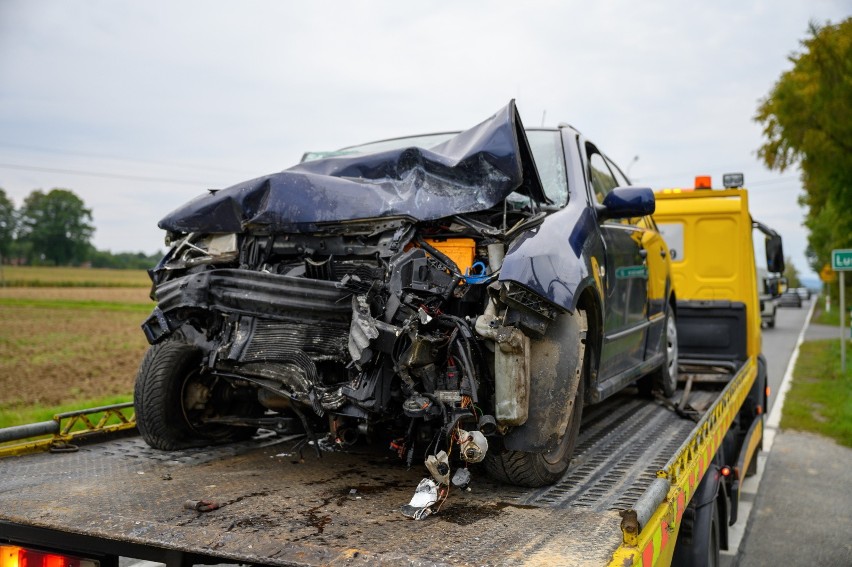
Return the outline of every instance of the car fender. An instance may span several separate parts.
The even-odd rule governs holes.
[[[603,248],[594,211],[581,202],[569,205],[545,218],[541,225],[524,233],[512,242],[503,261],[499,281],[510,281],[520,284],[568,313],[574,311],[581,286],[587,285],[588,280],[593,279],[598,290],[602,292],[600,266],[595,269],[593,259],[603,258]]]

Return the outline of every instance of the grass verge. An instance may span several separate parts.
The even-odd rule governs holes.
[[[847,343],[847,364],[845,373],[841,373],[839,340],[808,341],[801,345],[799,357],[794,371],[792,384],[785,401],[781,423],[782,428],[813,432],[831,438],[848,447],[852,447],[852,344]]]
[[[817,303],[811,321],[813,323],[838,327],[840,323],[839,303],[835,300],[832,304],[830,313],[825,311],[825,295],[820,295],[814,299]],[[851,306],[847,303],[847,316],[844,322],[848,328],[850,321],[848,311]]]

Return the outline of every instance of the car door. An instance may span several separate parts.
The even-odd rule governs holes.
[[[631,374],[644,361],[647,336],[647,305],[648,271],[645,260],[646,252],[642,247],[642,230],[625,219],[603,221],[600,226],[605,249],[605,258],[603,279],[605,283],[604,314],[604,335],[600,366],[601,382],[612,380],[619,382],[618,378]],[[589,175],[595,200],[600,203],[618,183],[602,154],[591,144],[587,144]]]
[[[663,352],[665,347],[663,341],[667,303],[667,295],[669,290],[670,264],[668,248],[651,216],[629,219],[629,224],[637,227],[641,232],[640,246],[644,251],[645,264],[647,268],[647,299],[645,315],[648,321],[647,338],[644,359],[648,360]],[[622,186],[631,184],[617,166],[607,159],[608,164],[615,177],[617,183]]]

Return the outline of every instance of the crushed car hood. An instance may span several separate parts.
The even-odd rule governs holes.
[[[428,150],[414,147],[346,157],[333,157],[300,164],[284,171],[261,177],[201,196],[170,213],[157,224],[161,229],[178,232],[228,233],[255,230],[272,232],[313,230],[320,224],[385,217],[407,217],[419,221],[432,220],[460,213],[485,210],[497,205],[513,192],[521,193],[540,203],[547,203],[515,103],[511,102],[487,120]]]

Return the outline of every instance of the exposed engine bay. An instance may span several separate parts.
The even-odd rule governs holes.
[[[338,234],[312,235],[187,235],[177,241],[157,274],[162,280],[156,287],[158,306],[143,328],[152,344],[175,332],[204,352],[206,371],[238,390],[250,390],[264,408],[328,415],[335,443],[350,444],[362,433],[383,425],[409,430],[421,420],[440,448],[467,428],[493,436],[500,428],[523,423],[524,391],[507,392],[495,400],[494,355],[523,371],[530,335],[541,336],[557,311],[518,287],[495,281],[506,249],[506,238],[541,221],[541,216],[514,211],[506,216],[517,221],[511,230],[491,229],[488,215],[460,216],[420,227],[406,220],[349,225]],[[488,444],[459,453],[468,462],[481,462]],[[413,459],[413,439],[401,439],[398,450],[409,460]],[[226,417],[212,407],[210,418]]]

